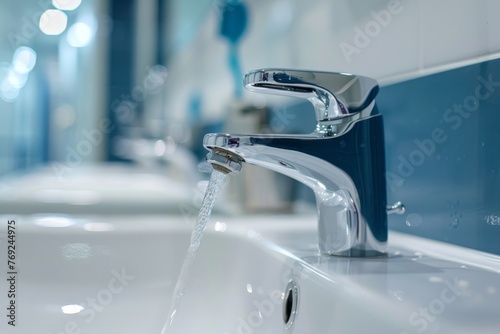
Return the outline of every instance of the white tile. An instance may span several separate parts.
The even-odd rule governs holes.
[[[487,15],[488,37],[488,52],[493,53],[500,52],[500,0],[488,0],[487,3],[488,8],[487,9],[488,15]]]
[[[383,0],[356,2],[345,0],[321,2],[322,6],[313,6],[302,10],[294,31],[299,59],[301,65],[313,64],[324,70],[344,71],[371,76],[378,79],[417,70],[418,66],[419,31],[418,22],[418,17],[415,13],[417,6],[409,1],[391,1]]]
[[[242,39],[240,48],[241,54],[242,66],[245,71],[257,68],[268,67],[297,67],[293,61],[294,57],[292,52],[293,46],[291,39],[292,37],[289,32],[294,23],[293,16],[297,15],[294,3],[286,0],[268,1],[257,0],[246,2],[248,8],[249,20],[246,33]],[[276,11],[282,11],[284,15],[280,16]]]
[[[425,68],[443,65],[468,59],[487,54],[488,52],[488,39],[487,2],[484,0],[475,1],[465,0],[423,0],[421,9],[423,48],[422,53],[423,57],[422,61]]]
[[[420,45],[419,36],[419,26],[418,15],[415,15],[418,7],[413,3],[406,1],[400,1],[396,11],[391,15],[386,26],[379,25],[381,33],[369,35],[369,31],[377,31],[375,28],[377,23],[382,22],[374,13],[387,12],[390,1],[385,1],[383,6],[368,11],[369,15],[361,20],[355,25],[356,33],[351,33],[351,40],[360,35],[359,30],[363,31],[370,41],[367,47],[360,48],[360,52],[355,59],[353,54],[351,65],[353,68],[353,72],[369,75],[379,80],[388,77],[415,71],[419,69],[419,49]]]

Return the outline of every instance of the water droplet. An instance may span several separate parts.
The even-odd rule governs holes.
[[[451,224],[452,229],[453,228],[457,228],[459,227],[459,223],[460,223],[459,219],[455,218]]]
[[[406,219],[406,225],[410,227],[416,227],[421,225],[423,220],[421,215],[414,213],[410,214],[409,214]]]
[[[490,214],[492,215],[486,215],[484,218],[487,224],[494,226],[500,225],[500,216],[499,216],[495,214]]]

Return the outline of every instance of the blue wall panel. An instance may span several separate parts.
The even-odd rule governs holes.
[[[385,120],[388,192],[389,203],[401,200],[406,204],[407,211],[404,216],[390,216],[390,228],[396,230],[500,254],[500,60],[494,60],[419,78],[381,88],[377,101]]]

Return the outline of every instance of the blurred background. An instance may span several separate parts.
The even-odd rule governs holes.
[[[177,212],[199,200],[199,181],[207,178],[202,141],[203,134],[214,131],[291,133],[312,131],[315,124],[308,103],[244,92],[240,81],[244,72],[261,67],[295,68],[355,73],[376,78],[381,86],[379,107],[386,120],[389,201],[404,200],[410,210],[407,216],[391,221],[393,228],[495,252],[499,249],[479,235],[496,235],[500,224],[499,191],[499,161],[494,149],[500,141],[496,133],[499,119],[498,60],[500,53],[500,0],[366,0],[360,1],[330,0],[3,0],[0,5],[0,164],[2,211],[35,213],[55,211],[84,212],[83,207],[106,200],[105,205],[90,212]],[[289,211],[291,202],[311,197],[299,187],[271,175],[261,178],[264,187],[274,181],[279,192],[259,201],[254,194],[263,194],[249,170],[243,202],[245,210]],[[433,129],[444,126],[449,139],[403,173],[401,168],[418,148],[414,141],[428,138]],[[455,103],[466,103],[481,83],[482,91],[491,93],[485,101],[476,99],[473,116],[461,118],[458,130],[442,117]],[[67,203],[71,209],[51,206],[56,203]],[[128,205],[142,199],[142,209]],[[465,233],[455,233],[459,226]]]

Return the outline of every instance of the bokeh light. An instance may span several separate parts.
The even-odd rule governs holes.
[[[63,12],[59,10],[52,9],[47,10],[41,15],[39,23],[39,27],[42,32],[47,35],[58,35],[65,31],[67,24],[67,15]]]

